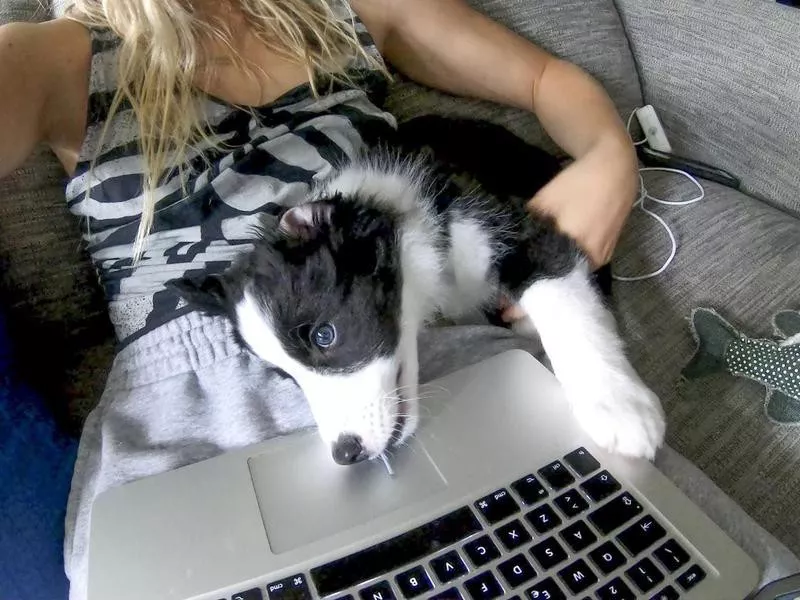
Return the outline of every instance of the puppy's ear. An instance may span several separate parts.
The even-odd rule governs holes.
[[[330,225],[334,205],[323,201],[316,201],[294,207],[284,212],[280,219],[279,226],[280,231],[289,238],[300,240],[309,240],[315,238],[319,233],[323,225]]]
[[[169,281],[166,285],[177,290],[181,297],[192,307],[211,315],[227,315],[229,308],[229,288],[223,275],[211,275],[204,278],[195,279],[187,277]]]

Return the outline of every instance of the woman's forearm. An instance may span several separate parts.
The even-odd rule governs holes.
[[[622,159],[635,160],[635,153],[629,137],[612,101],[600,84],[583,70],[571,63],[554,58],[548,61],[532,91],[532,107],[547,132],[560,147],[574,158],[583,156],[599,146],[603,146],[623,154]]]
[[[371,0],[356,5],[372,6],[376,16],[383,14],[384,52],[389,61],[407,76],[423,84],[457,95],[489,100],[535,112],[546,131],[561,148],[575,158],[579,158],[601,142],[627,140],[626,132],[613,104],[601,85],[582,69],[558,58],[471,8],[462,0]]]

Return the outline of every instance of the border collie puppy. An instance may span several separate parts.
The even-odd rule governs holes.
[[[396,150],[374,150],[344,166],[313,190],[308,202],[284,211],[262,229],[253,249],[222,275],[174,282],[188,303],[208,313],[228,315],[248,350],[292,376],[306,395],[323,439],[331,444],[334,461],[344,465],[379,456],[390,446],[408,438],[418,425],[418,373],[417,334],[434,316],[457,318],[480,309],[491,311],[502,305],[517,304],[528,316],[513,326],[523,334],[538,336],[579,422],[596,443],[610,451],[651,459],[664,438],[665,422],[659,400],[644,384],[627,359],[613,319],[594,283],[586,260],[574,241],[558,231],[551,219],[529,214],[523,202],[559,170],[551,155],[530,147],[501,127],[426,116],[402,128]],[[463,170],[482,172],[481,187],[465,191],[454,182]],[[418,149],[433,150],[435,161]]]

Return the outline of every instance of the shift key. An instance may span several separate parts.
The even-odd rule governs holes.
[[[624,492],[590,514],[588,518],[596,528],[604,534],[608,534],[629,521],[642,512],[643,508],[629,492]]]

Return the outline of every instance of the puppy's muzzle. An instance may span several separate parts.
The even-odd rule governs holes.
[[[364,450],[360,437],[349,434],[341,434],[332,447],[332,453],[334,461],[341,465],[352,465],[367,459],[367,454]]]

